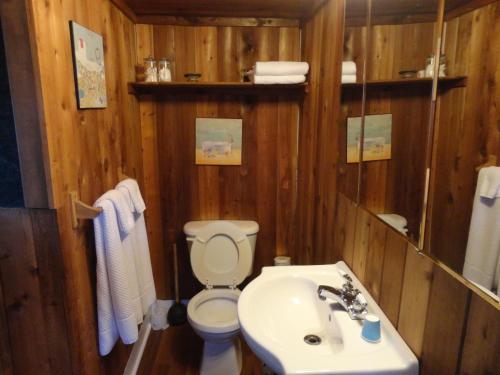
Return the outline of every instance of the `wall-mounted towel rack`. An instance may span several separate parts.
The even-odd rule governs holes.
[[[72,191],[69,193],[71,208],[72,226],[74,229],[78,228],[78,219],[94,219],[102,212],[102,208],[96,208],[86,204],[78,199],[77,191]]]
[[[78,219],[93,219],[97,217],[103,210],[100,208],[93,207],[83,202],[78,199],[78,193],[75,191],[70,191],[69,194],[71,213],[72,227],[74,229],[78,228]],[[118,173],[120,181],[130,178],[126,175],[122,173],[120,168],[120,170]]]

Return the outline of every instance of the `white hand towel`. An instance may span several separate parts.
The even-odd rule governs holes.
[[[341,78],[341,83],[356,83],[356,75],[345,75],[343,74]]]
[[[500,198],[500,167],[495,167],[494,166],[490,167],[482,168],[484,176],[482,182],[480,186],[480,197],[487,198],[491,199],[496,198]]]
[[[268,76],[254,75],[254,83],[257,84],[297,84],[305,82],[306,78],[304,75],[300,75],[278,76]]]
[[[342,74],[345,75],[356,75],[357,70],[356,68],[356,64],[352,61],[345,61],[343,62],[342,63]]]
[[[305,75],[309,72],[309,64],[305,62],[279,61],[272,61],[268,62],[256,62],[254,71],[255,75],[268,76],[282,76]]]
[[[101,197],[93,206],[100,207],[103,211],[94,221],[96,256],[98,327],[99,351],[101,355],[107,355],[112,349],[119,336],[125,344],[130,344],[136,341],[138,337],[136,310],[133,301],[133,292],[129,280],[129,263],[123,249],[119,223],[126,215],[126,211],[120,213],[117,207],[121,207],[125,203],[122,198],[122,194],[114,189]]]
[[[127,179],[117,184],[116,189],[122,193],[126,200],[130,202],[135,221],[135,226],[133,230],[130,234],[131,245],[133,250],[141,303],[142,307],[142,315],[146,314],[151,306],[156,300],[156,293],[154,281],[148,241],[146,226],[143,212],[145,211],[146,207],[140,191],[138,183],[132,179]]]
[[[475,194],[464,267],[463,272],[464,277],[491,290],[498,285],[499,274],[497,276],[500,253],[500,197],[494,194],[500,187],[500,167],[488,167],[480,170]],[[492,182],[496,181],[497,187]],[[493,199],[488,197],[493,195]],[[481,196],[485,193],[486,197]]]

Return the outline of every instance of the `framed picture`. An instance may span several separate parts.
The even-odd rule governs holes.
[[[364,144],[363,153],[363,161],[387,160],[391,158],[392,134],[392,114],[384,114],[380,115],[366,115],[365,120]],[[360,131],[361,133],[361,117],[348,118],[347,125],[347,163],[359,163]]]
[[[84,27],[73,21],[70,21],[70,27],[75,80],[77,100],[79,109],[99,108],[107,108],[107,98],[105,76],[104,55],[103,40],[102,36]]]
[[[242,119],[237,119],[201,118],[196,118],[196,165],[241,165],[242,135]]]

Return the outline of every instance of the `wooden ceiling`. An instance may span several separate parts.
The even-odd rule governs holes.
[[[133,13],[139,18],[146,16],[168,16],[191,17],[245,17],[268,18],[286,18],[299,19],[308,18],[320,6],[327,0],[120,0],[118,1],[128,6]]]
[[[372,24],[391,24],[421,22],[435,22],[437,18],[439,0],[372,0]],[[445,7],[445,17],[449,19],[494,1],[496,0],[446,0]],[[367,4],[367,0],[346,0],[346,21],[348,25],[364,25],[366,22]]]

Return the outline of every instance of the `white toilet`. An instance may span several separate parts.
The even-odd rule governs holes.
[[[255,221],[191,221],[184,226],[184,231],[187,237],[192,269],[198,280],[205,285],[205,289],[193,297],[189,302],[187,310],[189,323],[198,335],[204,339],[204,346],[200,374],[205,375],[227,375],[240,374],[242,365],[241,345],[238,336],[240,327],[237,312],[237,303],[241,291],[237,288],[252,271],[256,239],[259,227]]]

